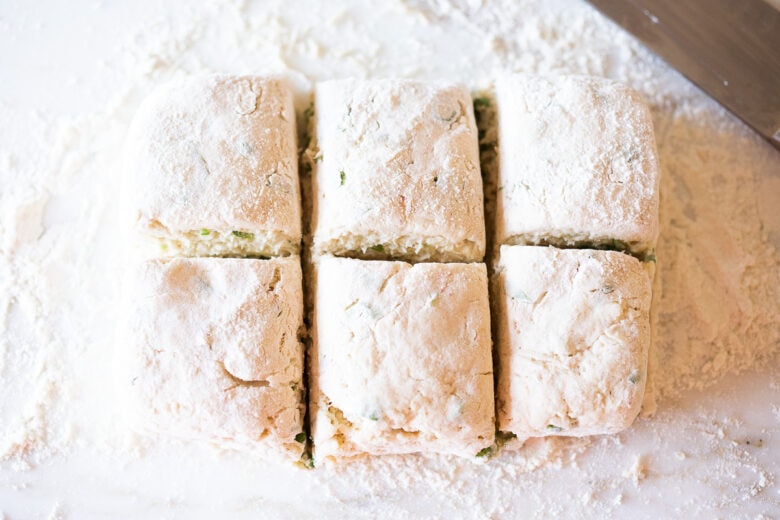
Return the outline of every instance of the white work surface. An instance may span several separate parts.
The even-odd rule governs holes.
[[[452,0],[205,2],[5,1],[0,7],[0,319],[0,519],[71,518],[552,518],[780,518],[780,372],[777,367],[780,332],[780,154],[590,7],[578,0]],[[663,177],[656,302],[656,412],[618,435],[586,439],[537,441],[518,453],[505,452],[484,464],[441,456],[382,457],[311,470],[278,466],[212,447],[136,437],[122,423],[122,397],[113,390],[112,367],[123,251],[117,232],[121,148],[125,131],[140,99],[169,78],[205,71],[285,74],[296,84],[298,111],[304,109],[313,81],[342,76],[440,78],[462,81],[477,91],[505,71],[599,74],[624,81],[641,92],[653,109]]]

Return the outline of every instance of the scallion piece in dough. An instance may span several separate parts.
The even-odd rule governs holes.
[[[475,108],[480,108],[489,107],[491,104],[490,99],[487,97],[483,96],[475,99],[474,100],[474,104]]]
[[[492,446],[484,448],[483,449],[478,452],[477,451],[476,457],[486,457],[491,455],[493,450]]]
[[[235,236],[239,238],[249,240],[253,240],[254,238],[254,234],[252,233],[234,230],[233,229],[232,234]]]

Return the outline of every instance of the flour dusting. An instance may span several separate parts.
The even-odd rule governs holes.
[[[776,443],[780,437],[780,384],[776,367],[780,345],[780,213],[775,200],[780,187],[780,155],[665,64],[583,2],[575,0],[396,0],[379,5],[349,1],[261,2],[222,0],[203,5],[172,3],[120,33],[126,35],[91,74],[73,78],[87,92],[103,92],[102,109],[74,116],[42,105],[18,107],[0,96],[0,117],[14,124],[0,128],[0,385],[0,517],[92,518],[116,509],[138,519],[152,514],[203,517],[228,511],[241,518],[273,510],[278,516],[319,514],[326,517],[512,517],[522,511],[532,518],[628,515],[758,517],[780,511],[776,485]],[[128,124],[141,99],[163,81],[199,72],[282,73],[294,81],[299,112],[305,108],[314,80],[343,77],[403,77],[462,81],[475,91],[489,87],[496,73],[508,72],[593,74],[617,79],[640,91],[652,108],[662,173],[660,234],[654,304],[657,322],[655,343],[657,412],[617,435],[575,439],[537,439],[517,453],[504,452],[484,464],[441,456],[378,457],[308,472],[267,465],[213,448],[137,439],[124,432],[110,372],[119,290],[117,267],[122,245],[117,237],[118,159]],[[0,24],[3,42],[35,28],[35,13]],[[95,3],[94,16],[111,22],[117,8]],[[771,419],[738,404],[763,399]],[[94,501],[83,497],[87,485]]]

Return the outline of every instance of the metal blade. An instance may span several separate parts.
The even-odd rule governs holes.
[[[761,0],[587,0],[596,8],[632,34],[690,80],[753,128],[780,150],[780,11]]]

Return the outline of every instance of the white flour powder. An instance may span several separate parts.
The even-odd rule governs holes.
[[[0,486],[19,495],[0,495],[0,508],[15,512],[10,496],[33,505],[37,484],[59,482],[40,504],[57,517],[96,517],[120,507],[129,515],[171,511],[179,515],[208,515],[203,489],[219,498],[217,512],[339,515],[400,517],[411,511],[420,516],[573,516],[646,515],[650,506],[669,515],[760,515],[780,511],[780,498],[773,489],[776,458],[761,456],[780,425],[780,390],[776,365],[780,343],[780,272],[777,249],[780,245],[780,155],[642,47],[585,4],[575,0],[457,0],[385,2],[382,7],[355,2],[219,2],[202,6],[172,5],[177,14],[147,23],[93,76],[74,79],[92,92],[112,84],[114,99],[103,110],[76,117],[53,117],[43,108],[18,108],[2,100],[0,117],[15,124],[0,130],[0,381]],[[536,440],[520,453],[505,453],[483,465],[444,457],[382,457],[309,472],[267,468],[232,454],[173,443],[139,440],[124,433],[110,381],[118,282],[117,163],[125,131],[140,98],[169,77],[204,71],[282,73],[296,81],[299,109],[305,107],[312,80],[343,76],[445,78],[483,89],[498,71],[601,74],[627,83],[643,93],[653,110],[662,170],[661,232],[656,283],[657,336],[655,386],[659,411],[622,434],[603,438]],[[94,479],[95,495],[115,497],[103,510],[55,475],[82,466],[95,475],[112,474],[119,464],[124,475],[113,487]],[[767,393],[767,407],[774,406],[774,422],[758,431],[745,431],[749,412],[740,406],[720,407],[721,398],[735,404]],[[6,36],[35,19],[0,24]],[[164,480],[158,469],[176,467],[178,478]],[[757,373],[754,384],[736,376],[743,372]]]

